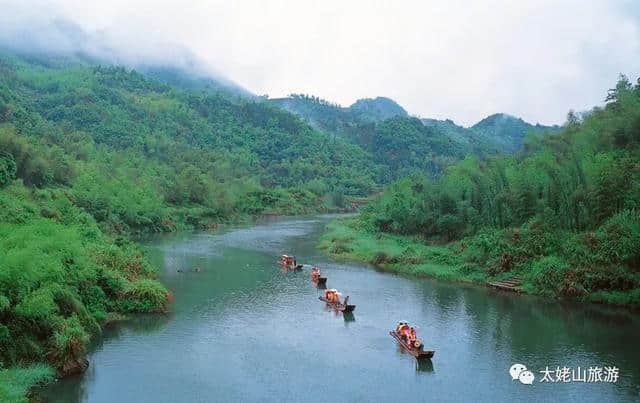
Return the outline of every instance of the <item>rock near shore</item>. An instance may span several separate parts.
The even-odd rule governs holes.
[[[70,360],[61,367],[58,372],[59,377],[63,377],[80,374],[85,372],[89,366],[89,361],[85,358],[74,360]]]

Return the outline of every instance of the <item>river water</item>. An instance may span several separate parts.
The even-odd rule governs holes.
[[[160,279],[176,296],[169,315],[147,315],[108,327],[91,349],[89,370],[82,376],[66,378],[40,392],[44,402],[195,402],[289,401],[293,402],[502,401],[640,401],[640,315],[625,310],[514,295],[484,288],[382,273],[366,265],[334,262],[316,248],[318,237],[331,216],[292,219],[282,219],[210,233],[180,233],[156,238],[143,244],[149,257],[160,269]],[[309,280],[308,266],[301,272],[282,272],[276,261],[281,252],[295,254],[301,263],[317,263],[328,278],[328,287],[337,288],[357,306],[353,315],[346,317],[327,308],[317,297],[321,293]],[[388,333],[400,319],[418,326],[418,338],[436,352],[432,360],[418,364],[414,358],[403,352]],[[552,372],[552,380],[556,380],[556,367],[565,368],[579,376],[585,368],[615,366],[619,376],[616,382],[584,382],[577,380],[541,383],[547,366]],[[528,367],[536,378],[529,386],[511,378],[509,368],[517,362]],[[200,267],[200,272],[177,272]]]

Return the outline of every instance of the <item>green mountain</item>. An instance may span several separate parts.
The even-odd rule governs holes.
[[[523,146],[525,137],[529,133],[538,134],[551,132],[559,130],[560,126],[546,126],[538,124],[534,125],[526,122],[520,118],[514,117],[506,114],[498,113],[489,116],[474,125],[469,129],[476,133],[488,143],[494,145],[498,150],[509,153],[514,153],[520,150]]]
[[[421,119],[425,125],[441,131],[460,143],[468,145],[477,153],[485,152],[489,153],[502,152],[513,154],[521,150],[524,144],[525,137],[530,133],[535,134],[549,133],[560,130],[560,126],[546,126],[538,124],[533,125],[521,119],[505,114],[499,113],[491,115],[468,128],[457,125],[452,120]]]
[[[269,102],[299,116],[306,122],[316,128],[344,138],[354,140],[362,144],[361,139],[371,131],[370,125],[375,125],[384,120],[395,117],[409,118],[407,112],[394,101],[388,98],[362,99],[346,108],[314,96],[294,94],[286,98],[270,99]],[[494,114],[468,128],[457,125],[452,120],[420,119],[432,135],[424,138],[434,137],[433,131],[438,132],[448,137],[466,152],[481,155],[486,155],[498,152],[514,153],[522,149],[526,135],[530,133],[545,133],[559,130],[559,126],[532,125],[519,118],[504,114]]]
[[[378,97],[374,99],[360,99],[350,106],[346,108],[314,96],[299,94],[293,94],[288,97],[271,99],[268,101],[298,116],[314,127],[337,135],[344,136],[354,128],[398,116],[408,117],[407,112],[393,100],[383,97]]]
[[[293,94],[288,97],[269,99],[268,102],[284,109],[298,116],[304,121],[313,127],[327,132],[341,136],[345,135],[349,128],[356,126],[361,123],[349,108],[345,108],[314,96],[309,96],[301,94]]]
[[[492,154],[498,152],[499,148],[494,142],[490,141],[487,137],[468,128],[463,127],[456,124],[451,119],[442,120],[422,118],[421,121],[425,126],[444,134],[453,140],[469,148],[472,153],[479,155]]]
[[[141,65],[136,67],[136,70],[149,78],[165,84],[187,90],[197,90],[211,92],[222,92],[232,96],[237,96],[252,99],[258,99],[255,95],[233,82],[222,77],[215,77],[209,74],[175,66],[161,65]]]
[[[293,95],[289,97],[269,101],[299,116],[314,127],[356,144],[372,155],[374,163],[384,167],[375,178],[378,183],[385,183],[396,178],[413,173],[427,172],[433,175],[439,175],[446,166],[460,159],[472,149],[437,130],[425,126],[417,119],[408,116],[405,110],[388,98],[363,99],[358,101],[348,108],[344,108],[313,96]]]
[[[372,98],[359,99],[348,108],[357,116],[360,121],[367,122],[376,122],[398,116],[405,117],[409,116],[403,108],[390,98],[382,97],[378,97]]]
[[[388,168],[382,172],[386,175],[377,179],[381,184],[400,177],[416,173],[427,173],[434,177],[441,174],[447,166],[463,158],[465,154],[471,152],[470,148],[460,143],[439,131],[426,126],[417,118],[397,116],[377,122],[352,128],[350,129],[349,138],[372,155],[375,162]]]

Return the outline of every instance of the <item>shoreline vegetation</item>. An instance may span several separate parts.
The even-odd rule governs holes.
[[[531,272],[520,270],[499,271],[492,268],[492,264],[499,266],[503,260],[501,254],[496,260],[478,250],[486,247],[486,239],[479,238],[439,245],[415,236],[406,236],[369,231],[361,226],[357,218],[336,219],[328,224],[319,242],[319,248],[334,259],[367,263],[388,272],[455,282],[461,282],[487,286],[490,281],[505,280],[515,276],[522,277],[521,291],[528,294],[551,298],[564,298],[587,302],[599,303],[636,309],[640,307],[640,287],[621,290],[601,290],[589,294],[573,295],[563,295],[561,291],[567,286],[561,277],[545,271],[535,270]],[[530,259],[545,269],[557,263],[555,258],[537,257],[531,256]],[[506,239],[514,233],[508,230],[495,236]],[[484,260],[484,265],[477,265],[478,260]],[[522,251],[530,248],[522,245]],[[531,267],[532,262],[528,262],[527,267]]]

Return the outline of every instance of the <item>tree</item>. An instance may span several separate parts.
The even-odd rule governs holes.
[[[11,182],[15,177],[17,169],[15,161],[12,155],[8,153],[4,152],[0,152],[0,187],[5,186]]]

